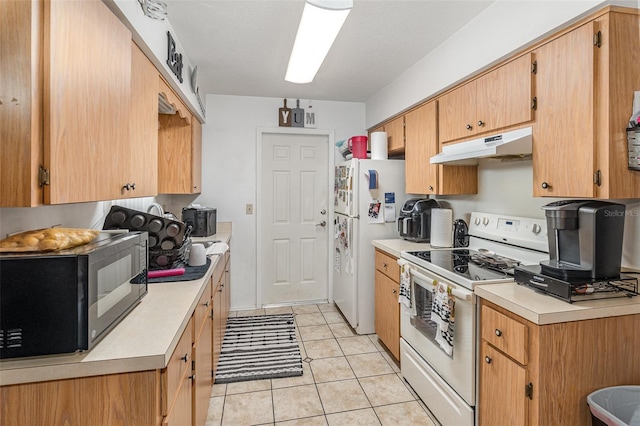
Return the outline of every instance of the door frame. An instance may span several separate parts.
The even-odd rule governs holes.
[[[327,255],[328,302],[333,303],[333,276],[332,271],[333,259],[332,254],[334,226],[332,218],[334,214],[334,203],[332,199],[334,180],[334,174],[333,172],[335,163],[334,156],[334,130],[295,128],[282,127],[270,128],[261,128],[257,128],[256,145],[256,239],[256,308],[263,308],[263,281],[261,275],[264,260],[260,248],[263,242],[262,233],[263,229],[262,225],[263,213],[262,215],[263,196],[261,182],[263,168],[262,164],[263,146],[262,138],[266,134],[299,135],[310,135],[323,136],[327,137],[328,171],[327,193],[328,198],[327,203],[328,208],[327,215],[328,234],[326,251]]]

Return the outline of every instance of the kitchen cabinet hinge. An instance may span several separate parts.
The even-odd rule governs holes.
[[[50,172],[47,168],[46,170],[41,164],[39,167],[38,177],[38,181],[39,187],[50,184]]]
[[[534,384],[530,383],[525,386],[525,396],[530,399],[532,400],[533,398],[533,385]]]
[[[195,362],[196,361],[192,360],[191,367],[192,371],[195,371],[196,365],[195,367]]]
[[[537,74],[537,61],[534,61],[532,64],[531,69],[531,73],[533,74]]]
[[[536,110],[537,110],[537,97],[534,97],[531,101],[531,109]]]
[[[594,46],[600,48],[602,44],[602,33],[603,32],[599,31],[595,34],[594,33],[593,42]]]
[[[594,179],[593,183],[597,185],[597,186],[601,186],[602,182],[601,181],[601,172],[602,171],[598,170],[594,173]]]

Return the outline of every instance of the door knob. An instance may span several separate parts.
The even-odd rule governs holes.
[[[326,214],[326,210],[324,209],[323,208],[320,212],[321,215],[325,215]]]
[[[326,227],[326,221],[323,221],[315,225],[317,226],[324,227],[322,228]]]

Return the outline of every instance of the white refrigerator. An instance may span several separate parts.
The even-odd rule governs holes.
[[[372,240],[398,238],[397,225],[397,216],[403,204],[408,197],[405,193],[405,160],[363,160],[353,159],[336,165],[334,187],[334,213],[333,290],[333,298],[336,304],[351,326],[359,334],[367,334],[374,333],[375,288],[375,249],[371,244]]]

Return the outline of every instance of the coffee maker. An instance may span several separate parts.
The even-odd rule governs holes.
[[[565,280],[584,279],[597,280],[601,279],[616,278],[620,275],[625,212],[625,205],[595,200],[564,200],[551,203],[541,207],[545,212],[547,223],[550,260],[540,262],[541,274]]]

